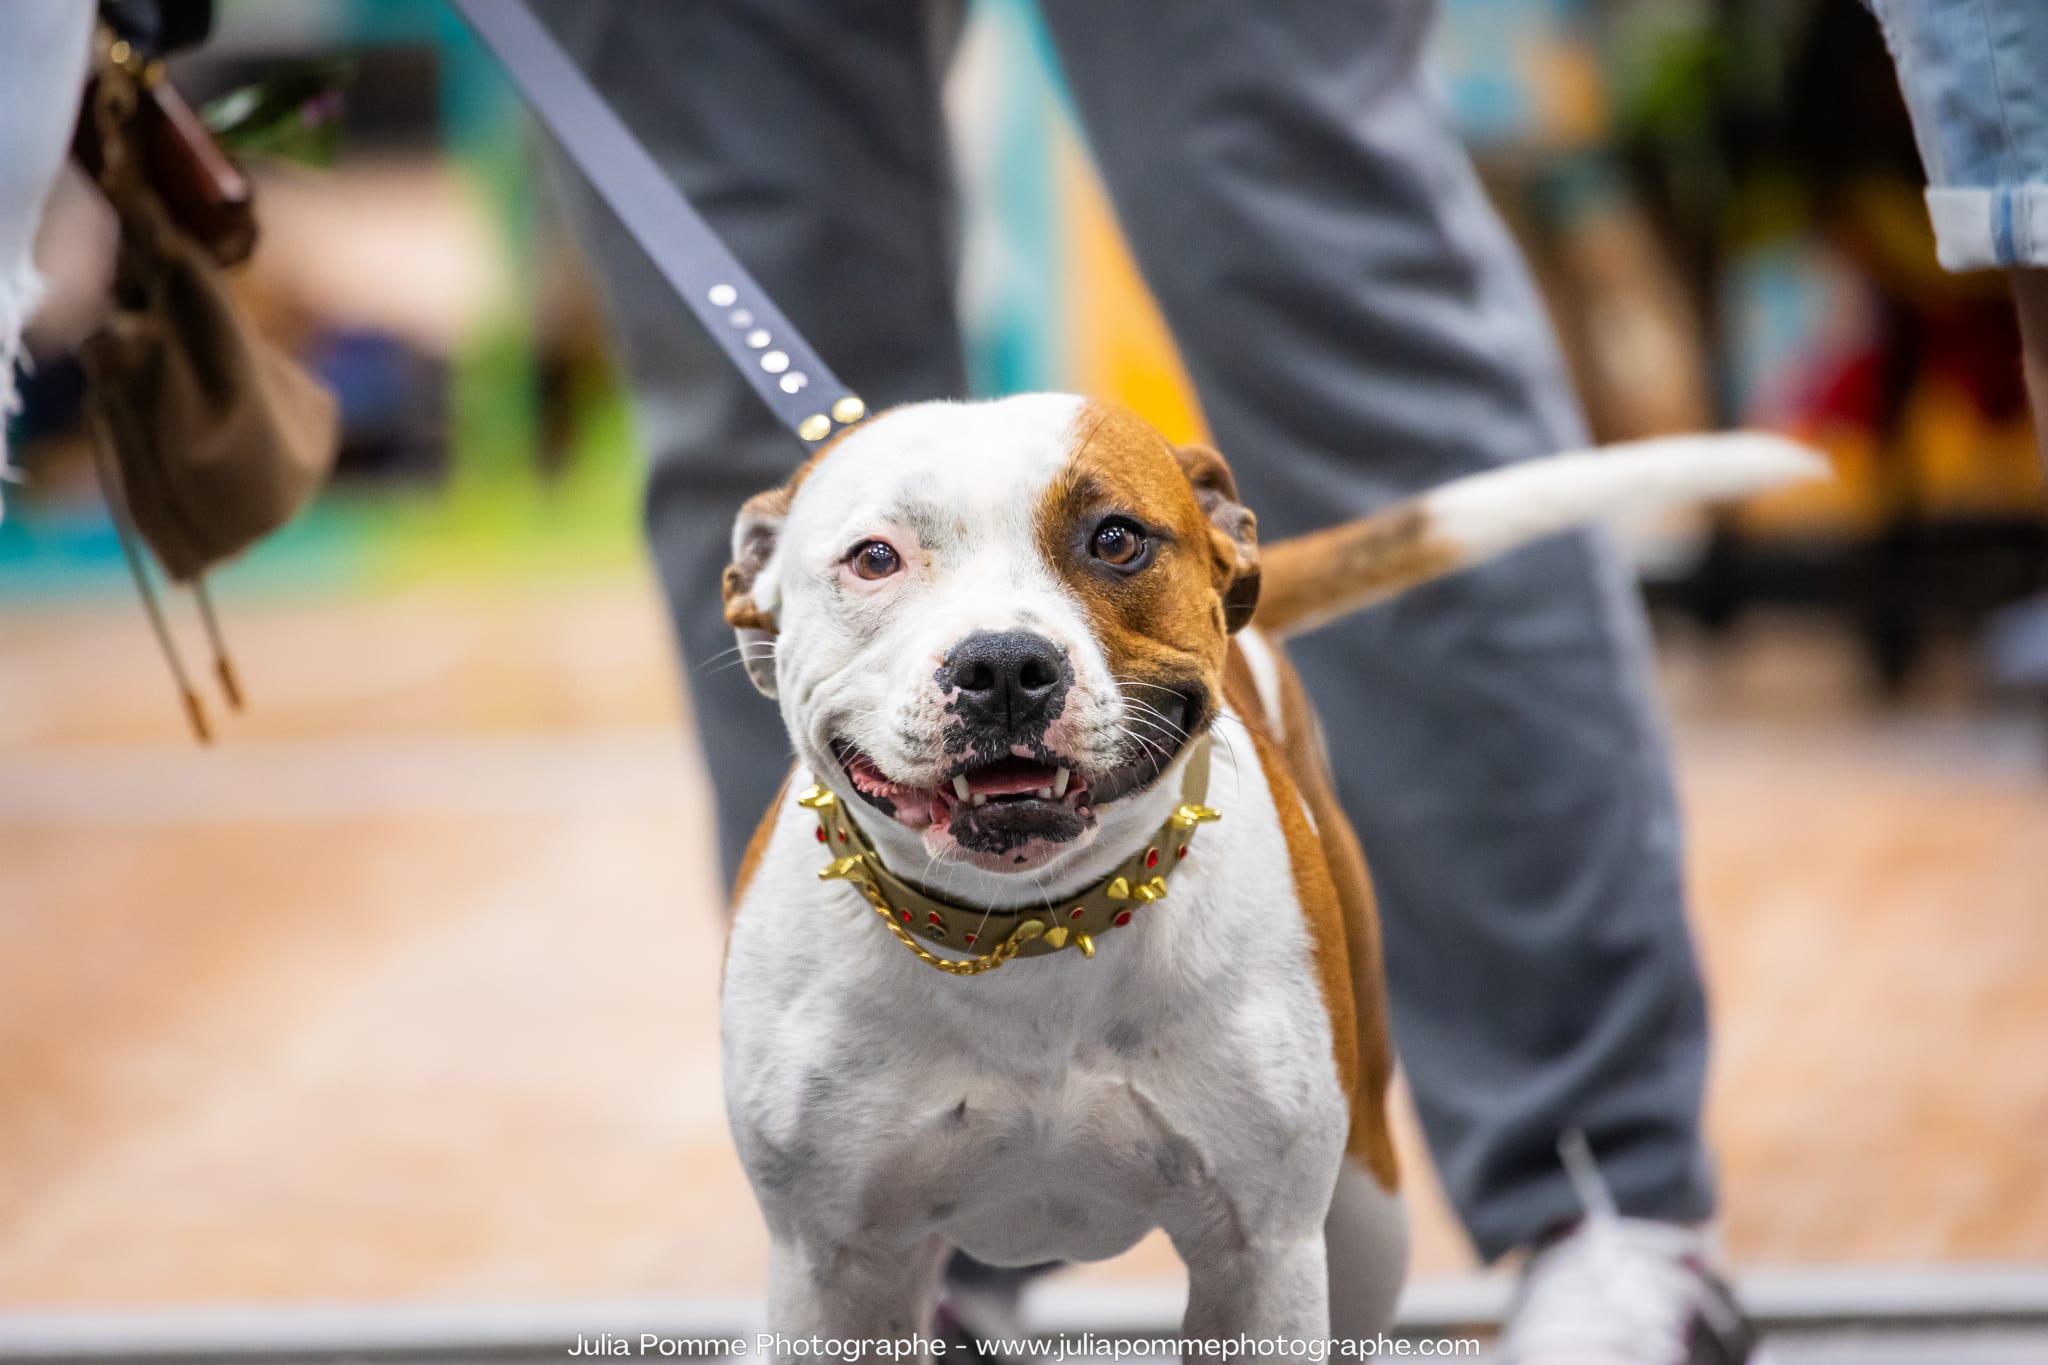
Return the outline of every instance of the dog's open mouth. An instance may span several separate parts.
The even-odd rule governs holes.
[[[951,827],[958,833],[963,825],[1011,828],[1030,837],[1057,837],[1057,829],[1069,824],[1076,833],[1091,817],[1096,794],[1087,777],[1068,764],[1017,753],[988,762],[963,766],[943,786],[919,787],[891,780],[867,754],[842,741],[833,748],[857,794],[910,828]]]
[[[892,779],[867,754],[848,741],[835,740],[831,747],[856,792],[868,803],[912,829],[948,830],[961,846],[974,852],[1000,853],[1030,841],[1061,843],[1074,839],[1094,824],[1096,808],[1148,787],[1169,766],[1186,742],[1188,729],[1200,714],[1199,701],[1188,699],[1185,723],[1137,742],[1135,755],[1111,767],[1091,771],[1055,752],[1019,744],[1003,757],[962,763],[938,786],[917,786]]]

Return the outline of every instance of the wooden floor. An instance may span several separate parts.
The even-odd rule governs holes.
[[[648,584],[612,580],[515,592],[429,586],[366,601],[233,606],[232,625],[256,707],[205,754],[183,741],[143,628],[129,605],[0,607],[0,1306],[752,1293],[763,1279],[763,1237],[723,1129],[714,1038],[719,922],[701,770],[683,733],[664,627]],[[1719,1022],[1711,1133],[1723,1160],[1728,1245],[1743,1263],[2048,1258],[2048,740],[2021,720],[1986,720],[1950,685],[1904,714],[1865,707],[1844,653],[1791,631],[1762,629],[1729,658],[1680,641],[1665,656],[1690,824],[1698,923]],[[1404,1134],[1419,1188],[1418,1269],[1444,1271],[1470,1262],[1428,1181],[1410,1124]],[[1172,1258],[1151,1242],[1095,1275],[1158,1277]]]

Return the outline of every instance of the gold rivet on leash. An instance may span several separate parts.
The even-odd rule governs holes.
[[[829,434],[832,425],[831,419],[824,414],[818,413],[804,418],[797,428],[799,436],[806,441],[816,441]]]
[[[850,425],[862,419],[866,413],[865,404],[859,396],[849,395],[840,399],[833,405],[831,416],[838,423]]]
[[[1131,898],[1144,903],[1150,903],[1164,898],[1168,892],[1163,878],[1156,876],[1131,888]]]
[[[1064,946],[1068,936],[1068,930],[1063,926],[1057,926],[1051,929],[1044,931],[1043,936],[1046,942],[1056,949]]]
[[[836,805],[837,799],[835,795],[821,784],[814,784],[797,798],[799,805],[807,809],[820,810],[828,810]]]
[[[1103,894],[1112,901],[1124,901],[1132,899],[1130,884],[1126,877],[1118,876],[1110,881],[1104,888]]]
[[[1084,933],[1077,933],[1074,937],[1074,942],[1085,958],[1092,959],[1095,954],[1095,948],[1091,935]]]
[[[1188,829],[1205,822],[1219,820],[1221,816],[1220,812],[1205,806],[1194,804],[1181,804],[1169,819],[1175,829]]]

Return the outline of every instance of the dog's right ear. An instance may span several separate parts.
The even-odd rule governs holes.
[[[1219,452],[1207,446],[1193,444],[1178,447],[1174,453],[1194,492],[1198,504],[1208,521],[1227,631],[1234,632],[1249,624],[1255,614],[1261,585],[1256,516],[1242,504],[1230,467]]]
[[[741,508],[733,532],[732,560],[723,573],[722,588],[725,621],[735,629],[742,664],[757,690],[772,698],[776,696],[774,655],[778,630],[779,587],[775,578],[781,529],[794,494],[794,485],[786,485],[751,497]]]

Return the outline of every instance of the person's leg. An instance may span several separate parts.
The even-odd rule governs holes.
[[[949,166],[938,88],[958,17],[955,0],[860,0],[798,5],[761,0],[655,4],[637,0],[543,0],[535,9],[675,181],[824,358],[872,406],[960,394],[965,382],[953,297],[955,251]],[[789,748],[777,713],[732,665],[719,588],[735,513],[745,497],[780,483],[806,456],[800,442],[777,425],[594,195],[584,216],[608,290],[634,388],[638,429],[651,461],[646,510],[648,532],[680,642],[704,751],[716,791],[723,870],[728,884],[750,834],[787,773]]]
[[[1641,612],[1603,538],[1562,536],[1300,641],[1294,654],[1322,711],[1344,800],[1356,823],[1380,894],[1396,1039],[1443,1182],[1480,1251],[1491,1259],[1580,1212],[1555,1151],[1561,1131],[1584,1129],[1624,1214],[1685,1222],[1712,1214],[1711,1174],[1698,1131],[1707,1040],[1703,993],[1683,913],[1678,824],[1664,743],[1652,702]],[[1042,0],[1084,126],[1136,255],[1179,344],[1212,427],[1269,541],[1353,516],[1462,473],[1579,444],[1584,433],[1535,292],[1416,67],[1432,11],[1422,0],[1333,5],[1324,0],[1182,0],[1157,7]]]

